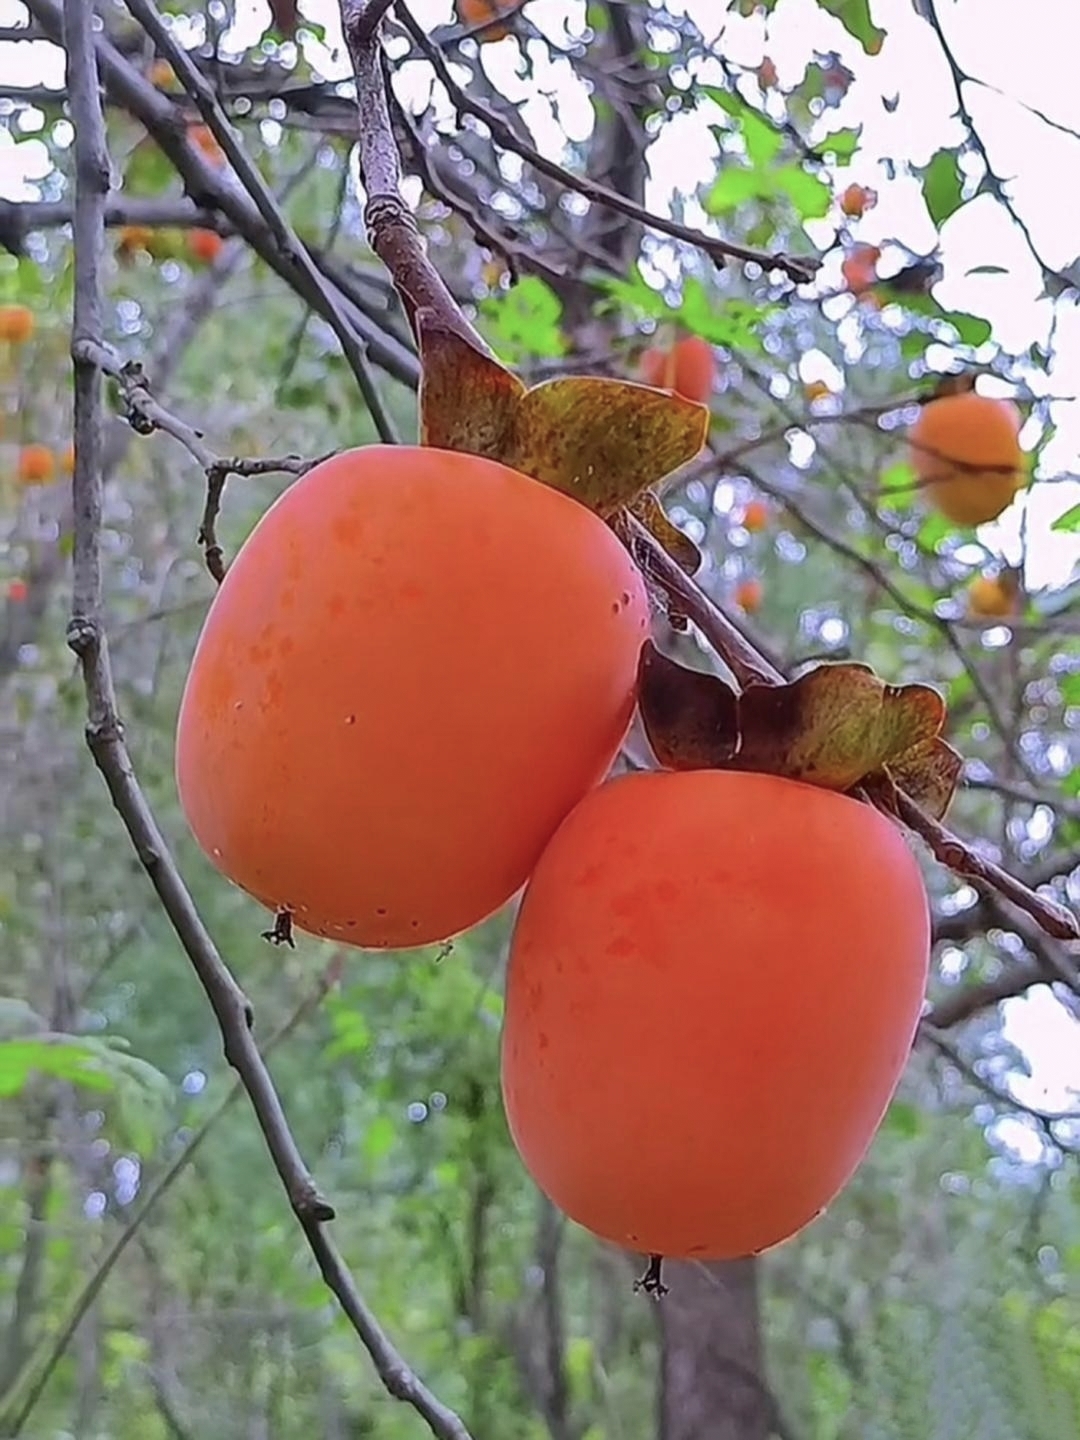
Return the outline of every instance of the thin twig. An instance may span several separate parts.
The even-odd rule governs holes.
[[[218,102],[213,88],[166,27],[152,0],[124,0],[130,12],[154,42],[160,54],[171,64],[176,75],[195,103],[207,125],[225,153],[242,185],[249,193],[282,255],[298,270],[323,301],[323,313],[337,337],[365,401],[380,438],[387,443],[396,443],[398,436],[373,379],[365,348],[346,316],[336,304],[330,288],[302,241],[297,237],[262,176],[248,156],[239,133],[234,129]]]
[[[822,263],[813,258],[766,252],[714,237],[654,213],[590,178],[575,174],[522,140],[507,121],[485,103],[471,96],[455,80],[443,54],[414,19],[403,0],[398,0],[397,13],[410,37],[430,62],[459,114],[469,115],[485,124],[497,145],[518,155],[536,169],[565,188],[580,194],[592,202],[697,248],[720,267],[731,259],[756,263],[766,271],[781,271],[797,284],[811,283]],[[343,0],[343,7],[356,1]]]
[[[75,133],[75,302],[72,347],[75,375],[74,566],[73,603],[67,641],[79,659],[84,677],[88,715],[87,740],[116,808],[213,1009],[222,1036],[224,1052],[249,1097],[277,1171],[320,1270],[373,1361],[388,1392],[412,1405],[440,1440],[469,1440],[460,1418],[428,1390],[401,1357],[366,1304],[323,1227],[335,1213],[319,1192],[303,1161],[267,1067],[254,1040],[252,1009],[207,932],[166,844],[133,769],[118,715],[106,634],[102,623],[100,538],[102,506],[103,370],[98,361],[104,311],[100,261],[105,238],[104,211],[110,174],[94,44],[94,13],[84,0],[65,0],[64,17],[69,89]]]

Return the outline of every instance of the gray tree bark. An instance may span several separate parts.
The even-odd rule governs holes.
[[[659,1397],[659,1440],[767,1440],[788,1435],[764,1377],[759,1322],[756,1261],[749,1259],[722,1263],[664,1262],[663,1277],[669,1289],[657,1306],[662,1345]]]

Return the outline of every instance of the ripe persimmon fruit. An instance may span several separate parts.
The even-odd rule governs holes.
[[[750,533],[759,533],[767,528],[770,520],[770,509],[764,501],[754,499],[747,503],[742,514],[741,523],[742,527]]]
[[[513,0],[456,0],[456,11],[459,22],[463,27],[478,30],[474,38],[481,43],[491,43],[503,39],[511,33],[509,25],[498,22],[503,14],[516,8]]]
[[[737,585],[734,594],[735,602],[742,611],[747,614],[755,614],[761,607],[765,595],[761,581],[755,578],[747,578]]]
[[[1007,508],[1024,482],[1023,454],[1019,441],[1021,417],[1017,406],[1010,400],[986,396],[973,390],[942,395],[924,404],[909,434],[911,462],[926,496],[939,512],[955,524],[974,527],[994,520]]]
[[[642,382],[655,388],[670,390],[692,402],[707,405],[711,399],[716,372],[716,358],[712,346],[700,336],[693,335],[680,338],[668,349],[655,347],[645,350],[641,356],[639,374]]]
[[[978,619],[1003,619],[1012,616],[1017,608],[1018,595],[1015,585],[1008,584],[1001,576],[979,575],[971,582],[967,591],[967,607],[969,616]]]
[[[7,588],[7,597],[10,602],[15,603],[21,603],[26,600],[28,593],[28,587],[25,581],[19,577],[10,581]]]
[[[175,772],[184,813],[202,849],[227,877],[273,910],[288,910],[301,930],[363,947],[406,947],[447,939],[491,915],[523,885],[552,834],[576,802],[604,777],[628,729],[635,698],[637,662],[649,621],[641,575],[611,530],[579,502],[490,460],[431,448],[377,445],[345,452],[314,467],[267,510],[227,571],[198,641],[179,714]]]
[[[227,158],[223,149],[208,126],[198,123],[189,127],[187,132],[188,137],[211,163],[218,167],[225,166]]]
[[[54,478],[56,467],[56,457],[49,446],[38,443],[31,443],[21,449],[18,462],[18,477],[21,483],[28,486],[46,484]]]
[[[864,213],[878,202],[875,190],[853,183],[848,185],[841,194],[839,203],[842,213],[849,218],[861,218]]]
[[[872,807],[833,792],[762,774],[700,771],[640,773],[613,779],[587,796],[558,829],[526,888],[511,944],[501,1058],[504,1104],[514,1143],[536,1183],[569,1217],[618,1246],[660,1256],[726,1258],[755,1254],[790,1237],[816,1217],[850,1179],[870,1144],[904,1068],[919,1018],[929,966],[931,917],[918,864],[897,827]]]
[[[27,306],[16,304],[0,305],[0,341],[15,345],[25,344],[32,338],[35,328],[35,321],[33,313]]]
[[[881,253],[878,247],[870,245],[857,245],[847,252],[842,262],[841,271],[847,289],[856,297],[861,297],[867,294],[877,282],[877,266]]]
[[[187,246],[190,255],[199,262],[208,264],[213,262],[221,252],[224,244],[223,238],[214,231],[202,228],[195,228],[188,233]]]

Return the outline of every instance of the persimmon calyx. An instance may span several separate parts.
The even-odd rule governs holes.
[[[416,317],[422,368],[420,391],[420,444],[486,456],[570,495],[607,520],[638,501],[645,492],[700,453],[707,437],[709,414],[705,406],[633,382],[592,376],[574,376],[547,380],[531,388],[429,310],[419,310]]]
[[[738,694],[718,676],[685,667],[665,656],[649,640],[642,650],[639,671],[639,706],[648,741],[659,763],[670,770],[723,769],[764,772],[845,793],[871,778],[886,804],[891,786],[897,786],[939,821],[949,808],[963,761],[941,735],[947,713],[939,692],[923,684],[889,686],[867,666],[858,663],[821,665],[785,685],[752,685]]]

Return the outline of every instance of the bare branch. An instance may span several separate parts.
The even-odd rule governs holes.
[[[543,174],[565,188],[580,194],[590,201],[697,248],[720,267],[730,258],[755,263],[767,271],[781,271],[797,284],[811,283],[821,265],[816,259],[766,252],[715,238],[654,213],[587,177],[576,175],[521,139],[505,119],[483,102],[471,96],[456,82],[442,53],[414,19],[403,0],[398,0],[397,13],[410,36],[429,61],[459,114],[469,115],[487,125],[496,144],[518,155]],[[344,10],[358,0],[342,0]]]
[[[100,345],[104,310],[100,276],[105,204],[110,176],[98,82],[93,10],[81,0],[65,0],[64,17],[69,92],[75,132],[75,299],[72,350],[75,373],[75,466],[73,490],[75,535],[73,605],[67,640],[82,665],[88,712],[87,740],[113,801],[213,1009],[222,1035],[224,1052],[249,1097],[278,1173],[320,1270],[371,1357],[387,1390],[413,1406],[440,1440],[469,1440],[463,1422],[425,1387],[397,1351],[366,1304],[323,1227],[335,1212],[320,1194],[301,1157],[267,1067],[254,1040],[252,1008],[216,948],[195,907],[135,775],[118,716],[106,634],[102,623],[100,546],[104,404]]]
[[[247,154],[241,138],[218,103],[213,88],[171,34],[151,0],[125,0],[132,15],[144,28],[194,101],[213,136],[218,141],[257,208],[282,256],[299,272],[321,302],[324,316],[336,335],[356,379],[381,440],[394,444],[398,438],[373,378],[364,346],[302,241],[294,233],[266,182]]]

